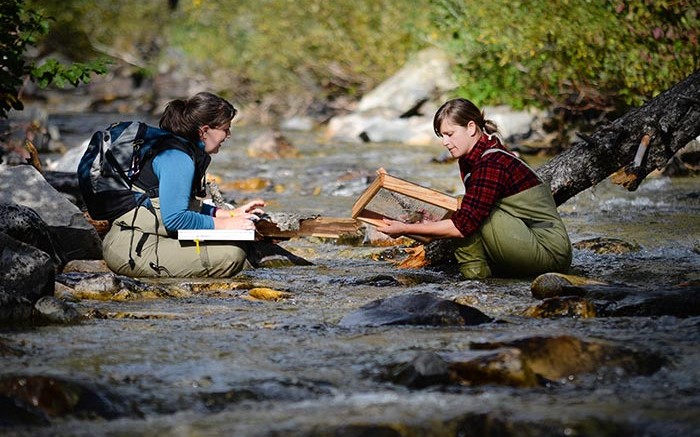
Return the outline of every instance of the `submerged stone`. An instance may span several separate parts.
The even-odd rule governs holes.
[[[575,337],[565,335],[553,337],[530,337],[511,341],[487,343],[472,343],[471,348],[478,350],[489,350],[503,348],[516,348],[520,350],[525,360],[534,373],[549,380],[558,380],[569,376],[594,372],[604,367],[620,369],[626,373],[633,374],[649,375],[655,373],[666,361],[660,356],[653,353],[641,352],[624,347],[602,342],[585,341]]]
[[[35,315],[35,321],[42,323],[54,323],[65,324],[76,323],[81,319],[80,315],[76,309],[70,305],[55,297],[51,296],[45,296],[38,300],[34,305]]]
[[[531,291],[534,298],[543,299],[558,296],[569,295],[570,290],[565,288],[571,286],[594,285],[606,285],[606,283],[581,276],[570,275],[553,272],[549,272],[541,275],[535,278],[531,285]]]
[[[476,325],[493,321],[494,320],[477,309],[448,300],[439,298],[430,293],[418,293],[401,295],[374,301],[347,315],[340,322],[340,326],[344,327],[367,326],[402,325],[450,326],[459,325]]]
[[[487,353],[471,351],[462,353],[450,354],[446,357],[449,367],[451,382],[463,385],[478,385],[493,384],[517,387],[534,387],[540,385],[540,381],[530,366],[522,351],[516,348],[500,348]]]
[[[587,299],[575,296],[569,296],[567,297],[557,297],[545,299],[542,303],[527,308],[523,313],[523,316],[539,318],[558,318],[562,317],[581,318],[591,318],[596,317],[596,310],[594,304]]]
[[[431,352],[425,352],[418,355],[416,358],[409,362],[391,366],[388,370],[386,378],[394,383],[413,388],[422,388],[432,385],[448,383],[449,379],[448,364],[439,354]]]
[[[589,250],[599,254],[625,254],[638,251],[641,249],[639,245],[634,243],[630,243],[619,239],[599,237],[573,243],[573,247],[577,249]]]
[[[24,415],[26,422],[19,422],[25,424],[32,424],[39,420],[71,416],[83,418],[98,418],[113,419],[119,417],[137,415],[138,413],[124,399],[102,387],[85,383],[57,377],[38,375],[7,375],[0,378],[0,398],[5,398],[8,404],[11,399],[16,411]],[[5,410],[0,421],[7,421]]]

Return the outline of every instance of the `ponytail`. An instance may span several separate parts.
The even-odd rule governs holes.
[[[159,122],[159,126],[163,129],[174,133],[193,142],[197,142],[199,138],[199,127],[206,125],[215,128],[223,127],[233,119],[237,113],[236,108],[223,98],[207,92],[201,92],[186,100],[176,99],[169,102]]]

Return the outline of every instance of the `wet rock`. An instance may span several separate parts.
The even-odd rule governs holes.
[[[570,296],[568,297],[558,297],[545,299],[542,303],[528,308],[523,312],[523,316],[539,318],[559,318],[563,317],[578,318],[591,318],[596,317],[596,310],[594,304],[588,300],[577,296]]]
[[[678,317],[692,317],[700,315],[700,286],[671,287],[663,289],[645,289],[636,287],[616,286],[588,286],[584,287],[568,287],[569,292],[578,294],[594,302],[598,315],[602,317],[649,317],[667,315]]]
[[[10,237],[23,243],[34,247],[44,252],[50,256],[56,270],[60,270],[64,264],[66,256],[57,244],[53,235],[49,227],[33,209],[13,202],[8,202],[0,201],[0,231]]]
[[[439,298],[429,293],[420,293],[401,295],[374,301],[343,317],[339,324],[344,327],[398,325],[426,325],[430,326],[471,325],[476,325],[493,321],[493,319],[476,309],[447,300]]]
[[[279,131],[268,131],[255,138],[248,147],[247,152],[249,157],[253,158],[274,159],[299,157],[299,150]]]
[[[38,300],[34,306],[34,314],[35,322],[46,324],[50,324],[54,323],[59,324],[66,324],[77,323],[80,319],[80,315],[74,307],[52,296],[45,296]]]
[[[56,281],[72,289],[71,293],[74,298],[79,299],[107,300],[122,301],[139,298],[185,297],[191,295],[191,291],[176,284],[148,282],[112,273],[96,273],[70,272],[57,275]]]
[[[63,269],[63,273],[75,272],[94,273],[110,273],[111,271],[104,260],[72,260],[65,265]]]
[[[34,247],[21,242],[0,232],[0,323],[9,323],[15,321],[26,321],[30,319],[33,304],[42,297],[52,295],[54,285],[54,266],[48,254]]]
[[[378,275],[372,276],[365,278],[358,279],[353,282],[353,285],[368,285],[376,287],[397,286],[402,285],[397,279],[390,275]]]
[[[434,385],[453,384],[467,386],[490,385],[505,385],[515,387],[533,387],[541,385],[540,379],[529,366],[521,351],[516,348],[502,348],[489,351],[468,351],[440,354],[432,352],[423,352],[410,362],[389,366],[384,378],[398,384],[413,388],[422,388]]]
[[[65,255],[65,260],[80,259],[102,259],[102,243],[94,227],[88,223],[81,211],[63,195],[50,186],[39,172],[31,166],[25,165],[11,167],[0,165],[0,202],[13,202],[33,209],[48,225],[55,237],[55,242]]]
[[[521,350],[516,348],[502,348],[485,353],[472,351],[460,353],[448,354],[445,358],[448,363],[450,378],[451,382],[463,385],[480,385],[493,384],[517,387],[534,387],[540,385],[540,381],[538,377],[529,365]]]
[[[294,295],[291,293],[262,287],[259,287],[248,290],[248,296],[253,299],[258,300],[273,301],[278,302],[292,297]]]
[[[130,407],[125,400],[104,388],[86,383],[63,378],[39,375],[7,375],[0,378],[0,399],[5,399],[5,403],[12,403],[16,413],[21,413],[25,418],[20,420],[15,419],[15,423],[32,424],[47,419],[67,417],[69,416],[90,419],[98,418],[113,419],[119,417],[137,415],[137,411]],[[0,422],[6,420],[7,411],[3,411]]]
[[[333,427],[322,431],[316,431],[306,434],[305,437],[402,437],[407,435],[400,431],[407,427],[402,424],[350,424]],[[421,435],[420,432],[415,435]]]
[[[581,418],[562,418],[556,419],[541,417],[523,417],[522,415],[496,412],[485,413],[471,412],[464,415],[456,426],[456,435],[467,437],[549,437],[553,436],[612,437],[640,435],[646,434],[627,425],[610,420],[605,420],[594,416]]]
[[[589,250],[599,254],[625,254],[638,251],[641,249],[639,245],[634,243],[630,243],[619,239],[611,238],[599,237],[580,241],[572,244],[574,248],[582,250]]]
[[[662,357],[655,354],[642,352],[603,342],[585,341],[572,336],[557,336],[555,337],[531,337],[510,341],[486,343],[471,343],[470,348],[477,350],[490,350],[502,348],[515,348],[519,349],[524,359],[535,374],[547,379],[554,381],[574,375],[596,372],[602,368],[611,368],[620,369],[628,374],[649,375],[654,373],[664,365],[665,361]]]
[[[24,352],[18,345],[14,344],[11,340],[0,337],[0,357],[19,357],[24,356]]]
[[[200,396],[201,401],[208,410],[215,412],[221,411],[229,406],[245,401],[263,401],[268,400],[297,402],[333,394],[333,387],[328,383],[323,381],[301,380],[273,380],[255,381],[251,384],[238,386],[229,390],[203,393]]]
[[[0,427],[10,427],[22,425],[47,425],[50,423],[47,416],[41,410],[36,408],[29,403],[22,400],[2,395],[0,395]]]
[[[691,317],[700,315],[700,286],[694,285],[669,287],[660,289],[656,287],[652,289],[622,285],[593,285],[583,284],[577,285],[560,283],[561,288],[556,294],[563,296],[577,296],[592,302],[598,317],[612,317],[623,316],[646,317],[668,315],[678,317]]]
[[[533,297],[540,299],[550,298],[552,297],[566,295],[565,293],[570,292],[565,288],[570,286],[593,285],[606,285],[603,282],[579,276],[562,274],[560,273],[552,272],[543,274],[535,278],[531,285],[531,290]]]
[[[413,361],[392,366],[387,371],[386,379],[398,384],[413,388],[421,388],[433,385],[449,383],[448,363],[439,355],[432,352],[420,353]]]

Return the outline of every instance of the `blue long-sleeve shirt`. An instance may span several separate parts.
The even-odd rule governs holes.
[[[195,171],[194,162],[185,152],[174,149],[168,149],[158,154],[153,161],[153,170],[159,181],[159,196],[162,219],[167,230],[171,232],[181,229],[214,229],[214,223],[212,215],[213,207],[204,203],[201,213],[189,209],[192,186]]]

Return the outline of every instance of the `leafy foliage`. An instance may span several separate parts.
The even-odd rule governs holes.
[[[225,0],[184,3],[178,20],[178,28],[173,31],[172,43],[181,46],[206,69],[222,68],[229,71],[239,100],[259,99],[268,94],[280,96],[302,95],[331,101],[342,96],[358,97],[400,68],[410,54],[424,43],[418,30],[427,27],[428,10],[426,1],[402,0],[274,0],[229,2]]]
[[[607,111],[642,103],[686,77],[700,66],[700,47],[698,43],[700,28],[700,11],[695,0],[617,0],[595,1],[562,0],[556,1],[492,0],[486,8],[481,3],[458,0],[431,0],[432,20],[440,36],[435,39],[451,53],[457,64],[457,73],[462,93],[481,103],[508,103],[518,106],[530,104],[562,106],[575,111],[582,111],[590,108]]]
[[[26,53],[30,47],[38,41],[40,37],[48,32],[49,20],[35,10],[26,7],[21,0],[4,0],[0,5],[0,51],[3,55],[0,59],[0,117],[6,118],[9,110],[23,110],[23,105],[20,99],[20,93],[25,79],[36,80],[40,86],[47,86],[53,83],[62,86],[67,82],[73,85],[89,81],[91,73],[106,73],[106,66],[104,60],[86,64],[74,64],[70,66],[65,66],[52,59],[47,60],[44,64],[37,66],[26,58]]]
[[[27,0],[29,5],[56,20],[41,44],[45,51],[58,51],[82,62],[99,52],[137,67],[140,74],[153,73],[166,64],[174,65],[179,73],[200,79],[212,90],[243,104],[257,102],[271,110],[323,102],[327,105],[358,98],[399,69],[412,53],[432,43],[444,47],[452,57],[461,93],[481,105],[505,103],[517,107],[532,105],[563,108],[575,112],[620,110],[637,105],[675,84],[700,66],[700,12],[695,0],[493,0],[489,3],[460,0],[246,0],[180,0],[145,2],[138,0],[67,0],[61,1]],[[72,84],[89,78],[79,72],[91,64],[77,64],[77,70],[63,70],[50,63],[36,71],[42,84],[52,75]],[[45,30],[46,20],[38,19],[31,34],[36,40]],[[22,33],[29,36],[30,22],[11,19],[12,24],[23,23]],[[10,0],[2,5],[20,5],[19,0]]]

